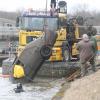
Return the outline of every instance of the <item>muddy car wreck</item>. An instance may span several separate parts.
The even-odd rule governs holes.
[[[40,69],[42,64],[43,64],[45,60],[49,59],[50,55],[51,57],[52,52],[52,48],[56,40],[57,36],[56,32],[50,31],[43,36],[39,38],[34,41],[30,42],[21,53],[15,60],[13,65],[11,73],[11,77],[13,80],[17,80],[18,82],[18,80],[29,81],[33,80],[39,70]]]

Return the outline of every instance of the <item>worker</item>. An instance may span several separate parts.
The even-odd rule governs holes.
[[[94,47],[95,56],[96,56],[98,48],[97,43],[96,37],[94,36],[89,37],[90,39],[90,41],[94,42],[94,43],[95,49]]]
[[[87,63],[88,62],[90,62],[92,70],[93,70],[94,73],[95,71],[95,60],[94,62],[95,52],[94,51],[95,47],[94,42],[90,40],[87,34],[83,34],[82,39],[77,45],[77,50],[78,48],[80,56],[81,70],[81,75],[82,77],[85,76],[88,71],[87,70],[87,66],[88,68]]]
[[[68,42],[68,46],[70,51],[70,55],[72,56],[72,46],[74,43],[75,38],[73,32],[69,32],[71,33],[68,33],[66,38]]]
[[[95,27],[92,26],[94,25],[89,25],[87,29],[87,35],[90,37],[96,35],[97,31]]]
[[[91,25],[88,27],[87,34],[88,35],[90,40],[94,42],[95,47],[94,49],[95,55],[97,52],[97,42],[95,37],[97,33],[96,27],[95,29],[93,26],[94,25]]]
[[[51,5],[50,14],[51,16],[55,16],[54,15],[56,8],[56,0],[51,0],[51,2],[50,7]]]
[[[69,59],[70,61],[72,57],[72,47],[75,41],[75,29],[74,25],[72,21],[74,20],[70,19],[68,23],[67,21],[67,27],[66,28],[67,34],[66,35],[66,39],[68,43],[69,51],[70,51],[69,54],[70,52],[69,56],[70,54]]]

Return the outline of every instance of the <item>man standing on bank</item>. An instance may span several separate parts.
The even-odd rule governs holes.
[[[85,76],[86,72],[87,74],[87,62],[90,62],[92,70],[95,72],[95,63],[94,59],[95,55],[95,51],[94,53],[95,46],[93,41],[90,41],[90,40],[87,34],[83,34],[82,39],[77,45],[77,50],[78,48],[80,56],[81,70],[81,75],[82,77]]]

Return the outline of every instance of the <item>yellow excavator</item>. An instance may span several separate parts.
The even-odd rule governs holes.
[[[17,56],[14,62],[12,69],[11,75],[13,79],[17,80],[19,79],[30,80],[34,79],[34,78],[44,62],[49,62],[47,63],[51,64],[51,62],[59,63],[59,65],[60,67],[65,65],[64,62],[71,59],[71,57],[79,55],[75,47],[76,43],[77,42],[73,40],[76,40],[80,37],[79,36],[78,24],[74,18],[69,20],[69,22],[67,22],[67,3],[64,1],[60,1],[56,3],[56,0],[51,0],[51,7],[50,11],[36,11],[32,10],[26,11],[20,16],[17,19],[16,24],[19,28],[20,26],[19,39],[19,45],[17,51]],[[68,36],[68,34],[72,34],[73,39],[72,44],[71,43],[72,48],[71,49],[69,45],[67,39],[67,38],[71,39]],[[58,5],[57,7],[55,6]]]

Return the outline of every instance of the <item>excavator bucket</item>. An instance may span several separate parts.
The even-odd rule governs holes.
[[[52,48],[56,40],[57,36],[56,32],[50,31],[48,33],[43,36],[39,38],[34,41],[30,42],[25,48],[19,56],[20,57],[17,57],[13,65],[12,69],[12,73],[11,77],[16,80],[22,79],[27,80],[31,80],[29,81],[33,80],[37,73],[41,67],[45,60],[49,59],[50,55],[51,57],[52,52]]]

